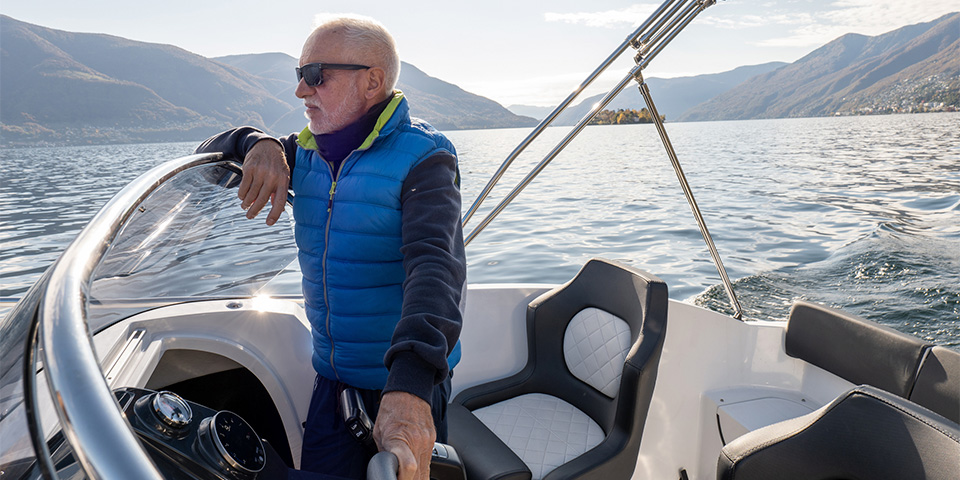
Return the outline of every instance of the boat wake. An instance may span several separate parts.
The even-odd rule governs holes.
[[[761,273],[736,280],[734,286],[747,320],[785,320],[794,301],[800,299],[843,308],[858,315],[926,340],[953,347],[960,347],[960,248],[949,232],[944,239],[944,230],[929,225],[919,228],[904,227],[902,223],[881,223],[872,233],[842,247],[823,260],[805,265]],[[717,311],[733,314],[721,285],[715,285],[693,299],[693,303]],[[938,209],[944,212],[955,211],[960,203]],[[931,229],[939,230],[937,235],[929,235]]]

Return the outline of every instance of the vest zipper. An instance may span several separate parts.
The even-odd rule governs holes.
[[[331,181],[331,186],[329,191],[329,195],[327,213],[328,211],[324,235],[324,249],[322,259],[322,269],[324,282],[323,289],[324,303],[327,309],[326,320],[326,327],[327,335],[330,340],[330,356],[329,361],[337,380],[341,380],[334,361],[335,356],[336,344],[331,331],[331,315],[332,307],[329,301],[328,290],[327,271],[327,257],[329,250],[330,229],[332,217],[332,210],[333,202],[339,176],[344,169],[347,162],[358,150],[354,150],[344,158],[336,172],[334,172],[330,163],[317,154],[326,165],[330,173]]]
[[[334,359],[335,359],[336,342],[334,340],[331,330],[331,315],[332,307],[330,303],[328,294],[327,263],[327,257],[329,250],[330,229],[332,213],[333,199],[336,189],[336,183],[339,176],[339,171],[335,174],[329,162],[323,160],[327,166],[332,180],[329,196],[327,213],[328,212],[324,236],[324,250],[322,260],[322,269],[324,281],[323,290],[324,302],[327,311],[325,324],[328,338],[330,339],[330,355],[329,362],[336,378],[340,380]]]
[[[333,203],[333,199],[334,195],[336,192],[337,181],[333,179],[329,192],[329,196],[327,212],[331,212]],[[339,176],[339,171],[338,174]],[[328,218],[329,220],[329,215]]]

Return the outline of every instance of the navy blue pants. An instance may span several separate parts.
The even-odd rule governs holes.
[[[338,409],[340,394],[349,385],[317,375],[306,421],[301,457],[301,470],[356,479],[364,479],[368,462],[376,452],[376,447],[363,445],[354,438],[347,429]],[[431,405],[438,442],[445,443],[447,434],[446,419],[446,407],[448,402],[451,386],[450,377],[434,388]],[[380,402],[380,390],[357,389],[364,403],[371,420],[375,422]]]

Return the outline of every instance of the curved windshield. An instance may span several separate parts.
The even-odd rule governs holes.
[[[95,220],[83,231],[108,244],[103,258],[86,281],[85,295],[88,326],[95,332],[123,318],[145,310],[173,303],[209,298],[292,295],[299,296],[300,288],[292,219],[288,208],[274,226],[264,225],[265,214],[254,220],[247,220],[237,197],[239,178],[235,166],[221,162],[187,168],[160,185],[138,205],[114,233]],[[22,373],[28,327],[32,323],[49,279],[49,270],[0,324],[0,445],[0,478],[34,478],[40,475],[28,431]],[[78,478],[84,475],[70,458],[71,450],[59,433],[59,424],[48,384],[41,379],[37,384],[39,396],[37,416],[61,478]],[[58,262],[84,261],[64,255]]]
[[[90,278],[88,301],[88,323],[94,332],[114,321],[144,310],[173,303],[213,297],[243,297],[255,295],[298,295],[300,291],[292,217],[288,207],[274,226],[266,226],[264,213],[254,220],[247,219],[237,196],[240,175],[218,163],[191,168],[180,173],[153,191],[124,223]]]

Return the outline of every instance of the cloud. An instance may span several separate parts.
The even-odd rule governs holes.
[[[797,12],[785,13],[765,15],[756,15],[752,14],[744,15],[706,16],[701,19],[698,19],[698,23],[709,25],[724,29],[737,30],[747,28],[753,28],[768,27],[772,25],[808,25],[814,21],[813,17],[809,13]]]
[[[459,86],[467,91],[495,99],[503,105],[520,104],[542,106],[555,106],[568,95],[588,76],[589,72],[567,72],[527,78],[521,77],[513,78],[505,77],[501,80],[477,82],[462,82]],[[585,92],[580,95],[581,99],[590,96]],[[592,92],[603,87],[593,87],[588,91]]]
[[[713,15],[702,19],[702,23],[729,30],[754,29],[758,30],[765,29],[772,33],[751,44],[764,47],[813,47],[825,44],[847,33],[856,33],[872,36],[888,32],[906,25],[930,21],[948,13],[959,10],[956,0],[814,0],[803,3],[787,2],[754,5],[749,14],[733,13],[743,11],[739,9],[726,10],[716,9]],[[733,0],[729,4],[740,6],[741,2]]]
[[[582,24],[591,27],[614,28],[621,27],[625,25],[638,25],[648,17],[660,5],[656,4],[635,4],[622,9],[593,12],[561,13],[545,12],[545,21],[550,22],[560,22],[574,24]]]

